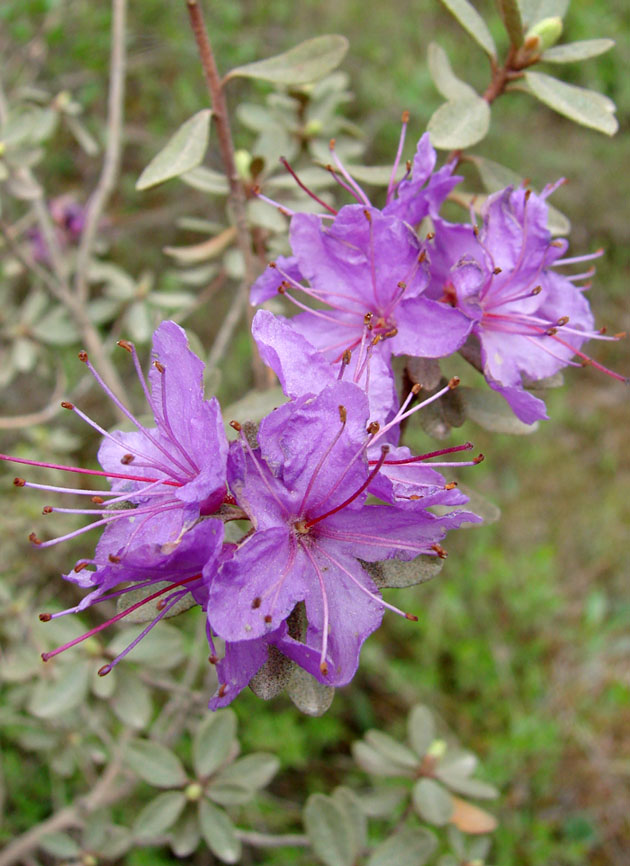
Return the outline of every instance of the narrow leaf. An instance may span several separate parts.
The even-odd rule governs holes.
[[[517,0],[497,0],[501,16],[507,33],[513,46],[518,48],[522,45],[524,38],[524,34],[520,11]]]
[[[484,138],[489,129],[491,113],[488,103],[479,96],[475,95],[470,97],[448,101],[438,108],[429,121],[427,128],[429,132],[433,146],[439,149],[461,149],[472,146]]]
[[[362,770],[373,775],[386,777],[402,775],[399,767],[392,765],[391,761],[385,757],[373,747],[362,741],[357,741],[352,744],[352,751],[355,761]]]
[[[453,807],[453,811],[450,819],[451,823],[464,833],[473,834],[484,834],[492,832],[497,828],[498,823],[495,817],[491,814],[457,797],[452,797]]]
[[[235,833],[233,824],[225,812],[202,799],[199,805],[199,818],[202,835],[211,851],[222,861],[230,864],[239,862],[241,854],[241,844]]]
[[[469,388],[464,386],[458,390],[464,402],[468,417],[485,429],[493,432],[524,435],[534,432],[538,427],[538,423],[526,424],[517,418],[510,407],[500,394],[488,389]]]
[[[196,811],[187,810],[180,819],[170,833],[170,845],[173,852],[179,857],[186,857],[193,853],[198,847],[200,840],[200,833],[199,822]]]
[[[90,672],[89,662],[81,662],[77,665],[64,666],[63,672],[59,678],[54,681],[39,680],[33,691],[28,706],[29,712],[40,719],[47,719],[54,718],[72,710],[84,701],[89,688]]]
[[[353,841],[354,837],[352,828],[348,826],[347,819],[336,803],[331,798],[321,794],[313,794],[308,798],[304,810],[304,825],[315,854],[326,866],[352,866],[354,859]]]
[[[322,715],[330,708],[334,695],[334,688],[319,682],[301,667],[295,666],[292,671],[290,680],[287,685],[287,694],[296,707],[304,714],[316,717]]]
[[[200,165],[207,149],[212,111],[208,109],[203,109],[195,114],[179,128],[166,145],[154,158],[144,170],[136,184],[136,189],[141,191],[190,171]]]
[[[348,39],[339,35],[323,35],[303,42],[288,51],[270,58],[238,67],[230,71],[224,80],[228,80],[237,76],[255,78],[286,85],[296,85],[308,83],[322,77],[337,67],[341,62],[349,47]]]
[[[127,745],[125,754],[126,758],[126,764],[139,776],[150,784],[156,787],[176,787],[185,784],[187,777],[179,758],[167,748],[161,744],[147,740],[136,739],[130,741]]]
[[[365,846],[367,837],[367,818],[365,813],[362,809],[357,795],[349,788],[341,786],[333,790],[332,799],[344,816],[347,827],[352,839],[353,861],[354,863]]]
[[[524,24],[529,28],[545,18],[556,17],[564,18],[568,9],[570,0],[519,0],[519,4]]]
[[[400,743],[389,735],[377,729],[373,729],[368,731],[365,736],[365,741],[382,755],[386,759],[390,761],[394,769],[399,768],[405,771],[415,771],[419,763],[419,759],[417,755],[406,746]]]
[[[497,52],[493,38],[484,20],[473,6],[466,0],[442,0],[442,2],[474,40],[477,42],[490,57],[496,57]]]
[[[74,839],[67,834],[60,831],[44,834],[39,841],[39,846],[47,853],[57,858],[74,858],[80,856],[81,852],[81,848]]]
[[[437,89],[445,99],[450,100],[473,98],[477,95],[474,89],[456,76],[453,70],[448,56],[442,47],[435,42],[431,42],[428,47],[428,63],[430,74]]]
[[[440,826],[444,825],[452,819],[454,808],[453,798],[441,785],[431,779],[423,778],[414,785],[412,797],[415,808],[422,818],[430,823]]]
[[[597,39],[583,40],[556,46],[546,50],[541,56],[542,61],[559,64],[585,60],[602,54],[614,47],[615,41],[611,39],[601,38]]]
[[[409,715],[407,724],[409,741],[417,755],[421,758],[425,755],[434,739],[435,739],[435,723],[432,712],[424,705],[418,704],[413,707]]]
[[[168,791],[159,795],[148,803],[138,814],[133,825],[133,833],[136,839],[149,841],[156,836],[160,836],[170,828],[176,821],[186,805],[186,797],[181,791]]]
[[[207,777],[216,771],[228,758],[231,753],[236,734],[236,716],[232,710],[227,709],[205,717],[197,731],[193,743],[193,764],[195,771],[199,777]]]
[[[378,845],[367,862],[367,866],[416,866],[423,866],[429,859],[435,850],[437,845],[436,837],[428,829],[404,826],[399,832],[394,834]]]
[[[616,108],[612,101],[600,93],[563,82],[546,74],[528,71],[524,74],[529,91],[541,101],[557,112],[582,125],[595,129],[608,135],[612,135],[618,130],[618,122],[614,115]]]
[[[279,770],[280,764],[278,758],[274,755],[260,752],[251,754],[239,759],[227,767],[217,776],[217,780],[233,782],[247,786],[253,789],[259,789],[265,787]]]

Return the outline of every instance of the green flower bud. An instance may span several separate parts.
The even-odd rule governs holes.
[[[318,119],[311,119],[306,125],[304,129],[304,134],[308,137],[314,137],[321,134],[323,130],[323,126],[322,122]]]
[[[439,760],[445,753],[447,749],[447,745],[445,741],[440,739],[435,739],[431,744],[427,752],[428,755],[437,760]]]
[[[250,181],[251,177],[250,173],[251,155],[246,149],[237,149],[234,154],[235,165],[238,173],[241,178],[246,181]]]
[[[542,19],[529,29],[525,36],[524,44],[530,52],[539,54],[551,47],[560,39],[563,31],[563,22],[559,15]]]
[[[201,784],[197,782],[193,782],[186,787],[184,792],[186,797],[188,801],[193,802],[198,801],[201,797],[203,793],[203,788]]]

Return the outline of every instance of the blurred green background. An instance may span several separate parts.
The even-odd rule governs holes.
[[[389,599],[421,614],[417,626],[390,616],[365,647],[359,674],[323,719],[302,718],[283,697],[266,706],[246,692],[235,702],[245,748],[274,749],[286,770],[275,790],[289,801],[334,786],[349,769],[349,743],[372,725],[399,732],[407,707],[419,700],[429,704],[482,760],[486,777],[501,788],[500,826],[492,861],[500,866],[627,865],[630,851],[629,799],[630,767],[630,544],[630,467],[628,389],[591,368],[568,371],[565,387],[550,394],[549,421],[528,437],[494,436],[470,425],[455,433],[453,442],[471,438],[487,460],[465,479],[503,508],[500,523],[454,536],[443,573],[433,584],[389,593]],[[612,36],[618,48],[601,58],[552,70],[568,81],[602,91],[618,103],[621,130],[613,140],[564,120],[521,93],[501,99],[493,112],[492,132],[476,151],[527,175],[537,187],[564,175],[570,181],[554,195],[554,203],[572,220],[571,248],[575,254],[605,247],[590,294],[598,322],[614,332],[630,328],[628,281],[630,266],[630,146],[627,132],[630,113],[630,11],[625,4],[573,2],[563,40]],[[380,3],[353,0],[230,2],[205,3],[208,25],[222,70],[275,53],[317,33],[338,32],[349,37],[351,48],[342,68],[349,73],[355,98],[346,113],[364,132],[369,162],[388,163],[396,149],[401,110],[411,110],[411,143],[440,103],[426,68],[426,47],[433,38],[446,48],[459,75],[482,89],[487,79],[486,59],[436,0]],[[177,126],[206,103],[207,98],[183,3],[142,0],[129,8],[130,69],[122,182],[109,209],[112,258],[135,273],[165,266],[162,245],[183,242],[173,218],[194,194],[175,182],[141,195],[133,190],[137,175]],[[72,0],[5,0],[0,7],[0,29],[6,74],[42,82],[53,92],[68,88],[84,106],[89,127],[96,133],[105,108],[109,29],[109,4]],[[1,830],[5,841],[46,815],[51,779],[47,768],[9,745],[4,754],[4,788],[14,816]],[[45,164],[49,195],[92,187],[99,167],[63,138]],[[221,397],[230,402],[249,388],[248,342],[243,330],[225,361]],[[628,340],[589,347],[604,364],[629,372]],[[229,89],[230,107],[268,92],[264,85],[235,81]],[[9,565],[31,575],[20,540],[6,545]],[[128,856],[130,866],[172,862],[151,849]],[[491,2],[479,2],[497,41],[504,45],[500,23]],[[44,557],[51,576],[73,560],[67,549]],[[216,314],[192,326],[207,346],[212,339]],[[286,850],[253,862],[300,863],[300,857]],[[237,144],[247,147],[251,134],[236,129]],[[208,164],[220,165],[214,152]]]

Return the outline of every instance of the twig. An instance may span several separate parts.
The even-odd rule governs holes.
[[[208,367],[211,371],[218,363],[231,339],[241,317],[246,308],[249,288],[253,282],[256,272],[256,264],[252,247],[252,238],[246,214],[246,194],[235,164],[233,143],[224,91],[198,0],[186,0],[191,26],[197,45],[207,86],[209,91],[220,150],[230,189],[229,200],[237,233],[237,243],[244,262],[244,275],[235,295],[231,307],[211,350],[208,361]],[[255,383],[264,389],[268,384],[265,370],[252,340],[253,359],[252,364]]]
[[[310,847],[310,840],[306,835],[298,834],[281,834],[277,835],[241,830],[237,828],[235,833],[239,839],[246,844],[260,848],[266,848],[287,847],[291,846],[298,847]]]
[[[88,203],[85,223],[78,250],[75,277],[75,290],[76,298],[81,304],[85,304],[89,293],[88,278],[88,269],[100,220],[110,196],[115,186],[121,159],[125,85],[126,57],[126,40],[125,26],[127,1],[123,0],[112,0],[111,52],[107,126],[107,138],[102,170],[96,187]]]

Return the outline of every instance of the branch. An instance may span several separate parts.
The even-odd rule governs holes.
[[[107,138],[102,170],[98,183],[88,203],[85,224],[81,237],[77,258],[75,278],[75,292],[77,300],[83,305],[87,299],[89,290],[87,277],[89,265],[100,220],[117,180],[121,157],[124,107],[126,57],[125,27],[126,15],[126,0],[112,0],[111,60],[110,65],[110,82],[108,102]]]

